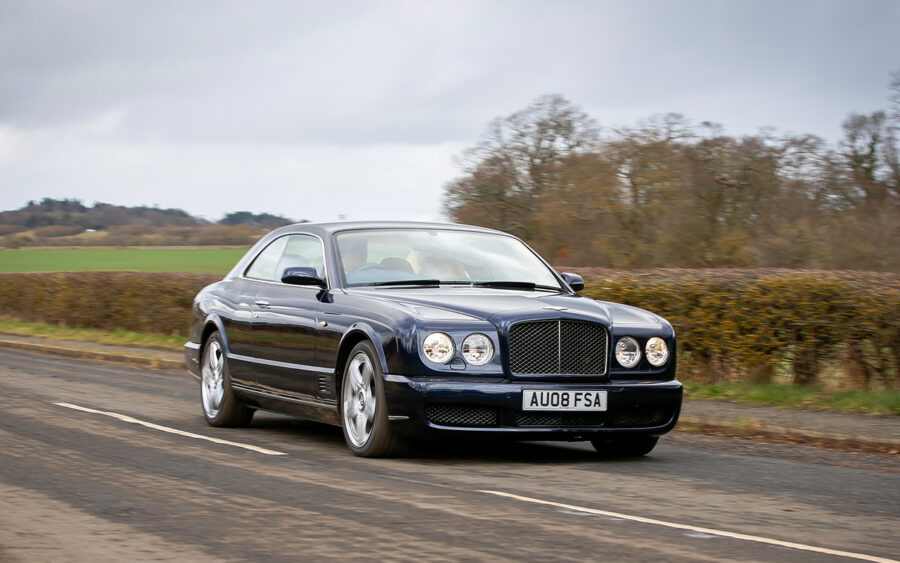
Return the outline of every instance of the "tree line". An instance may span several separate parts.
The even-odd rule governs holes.
[[[596,121],[560,95],[542,96],[526,109],[491,122],[479,143],[462,154],[463,174],[445,187],[444,211],[455,221],[497,228],[522,237],[555,264],[623,269],[663,267],[774,267],[900,271],[900,167],[897,135],[900,130],[900,71],[893,76],[889,109],[868,114],[850,114],[843,123],[843,137],[836,145],[810,134],[779,134],[767,128],[755,135],[731,136],[719,124],[692,121],[679,114],[655,116],[630,127],[601,132]]]
[[[77,199],[60,199],[44,198],[39,201],[30,201],[18,210],[0,212],[0,248],[16,248],[24,246],[145,246],[250,245],[266,232],[275,228],[295,222],[291,219],[266,213],[256,214],[246,211],[228,213],[219,221],[214,223],[192,215],[180,209],[163,209],[145,206],[127,207],[98,202],[88,207]]]
[[[39,201],[30,201],[20,209],[0,212],[0,226],[18,227],[22,230],[51,226],[76,226],[85,229],[103,230],[114,226],[137,225],[158,227],[167,226],[195,226],[211,224],[208,220],[193,216],[181,209],[142,206],[130,207],[98,202],[89,207],[85,205],[78,199],[62,199],[44,198]],[[255,227],[274,228],[296,222],[291,219],[266,213],[256,214],[246,211],[238,211],[227,214],[216,223],[222,225],[247,225]]]

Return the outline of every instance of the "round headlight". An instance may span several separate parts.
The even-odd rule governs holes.
[[[633,337],[626,336],[619,339],[615,347],[615,355],[616,359],[621,366],[627,368],[633,368],[639,363],[641,356],[640,348],[637,341]]]
[[[494,349],[493,344],[489,337],[483,334],[476,333],[468,335],[463,342],[461,350],[463,358],[470,364],[476,366],[480,366],[489,362],[492,358]]]
[[[454,351],[454,345],[452,340],[447,334],[437,332],[427,335],[423,342],[423,351],[427,359],[436,363],[444,363],[448,361],[453,357]]]
[[[660,367],[666,363],[669,354],[667,346],[664,340],[658,337],[653,337],[648,340],[645,349],[645,353],[648,361],[655,367]]]

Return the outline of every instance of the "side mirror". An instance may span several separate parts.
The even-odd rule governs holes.
[[[315,268],[309,267],[293,267],[285,269],[281,277],[281,281],[286,284],[305,286],[311,286],[326,287],[326,283],[324,279],[318,276]]]
[[[579,275],[572,273],[562,272],[561,276],[566,283],[576,292],[580,291],[584,289],[584,279]]]

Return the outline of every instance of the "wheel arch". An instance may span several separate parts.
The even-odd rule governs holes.
[[[367,341],[371,342],[376,355],[376,359],[379,364],[381,373],[387,373],[387,362],[385,353],[379,337],[372,327],[362,322],[351,325],[340,341],[334,375],[336,396],[338,397],[338,407],[340,408],[341,403],[340,399],[342,390],[343,378],[343,373],[349,359],[350,353],[356,345],[363,341]]]
[[[229,348],[227,338],[224,327],[224,324],[218,315],[210,315],[204,322],[203,328],[201,333],[199,353],[200,357],[199,360],[202,361],[203,350],[210,336],[215,332],[219,332],[223,347],[226,354],[229,352]]]

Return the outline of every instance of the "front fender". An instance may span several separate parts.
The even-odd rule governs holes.
[[[338,363],[336,376],[340,377],[340,372],[352,347],[362,340],[367,339],[373,343],[382,373],[390,373],[388,366],[387,357],[385,346],[391,345],[385,340],[392,340],[383,338],[370,324],[363,322],[358,322],[349,326],[342,337],[339,346],[340,354]]]
[[[224,351],[226,354],[230,353],[230,349],[227,335],[225,331],[224,324],[222,320],[218,314],[213,313],[207,316],[203,324],[203,330],[200,341],[201,349],[209,335],[214,331],[218,331],[222,340]]]
[[[189,374],[198,378],[200,377],[200,364],[204,346],[207,339],[212,332],[218,331],[222,340],[225,354],[229,354],[229,347],[227,335],[224,329],[224,325],[220,317],[216,314],[209,314],[192,330],[189,340],[184,346],[185,363]]]

